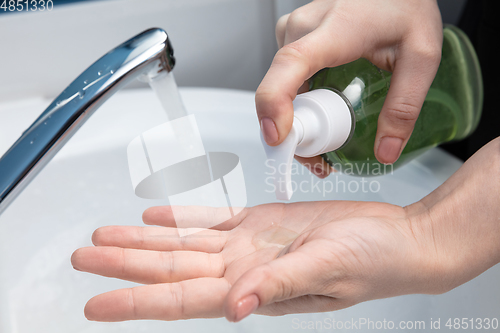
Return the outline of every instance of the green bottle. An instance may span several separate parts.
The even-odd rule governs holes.
[[[443,32],[443,45],[441,62],[435,78],[430,88],[411,136],[399,158],[392,167],[394,169],[406,163],[426,151],[442,143],[465,138],[476,129],[481,115],[483,96],[483,87],[480,67],[473,47],[465,33],[456,27],[447,25]],[[349,174],[360,176],[369,176],[378,175],[381,170],[388,170],[377,161],[374,155],[374,144],[379,114],[389,89],[391,73],[380,69],[365,59],[361,59],[335,68],[324,68],[310,79],[310,90],[321,89],[332,89],[349,101],[355,120],[354,130],[349,141],[339,149],[320,155],[333,167]]]
[[[381,70],[364,58],[338,67],[323,69],[310,79],[310,91],[297,96],[294,101],[294,116],[292,128],[289,134],[280,145],[272,147],[267,145],[261,136],[269,165],[278,171],[274,179],[277,199],[288,201],[293,193],[291,178],[291,167],[294,156],[311,157],[320,155],[333,167],[344,174],[363,177],[382,175],[388,173],[428,150],[442,143],[462,139],[471,134],[477,126],[480,118],[483,99],[483,89],[480,69],[476,54],[470,42],[464,33],[456,27],[446,26],[443,32],[444,36],[441,63],[424,103],[412,134],[397,162],[389,166],[379,163],[374,155],[374,145],[379,115],[389,89],[391,73]]]

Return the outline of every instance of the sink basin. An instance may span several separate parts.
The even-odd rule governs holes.
[[[150,89],[121,90],[102,106],[0,217],[0,332],[165,332],[169,331],[196,332],[286,332],[334,321],[354,321],[364,318],[373,321],[424,321],[427,328],[411,330],[416,332],[429,330],[431,320],[441,319],[442,328],[448,318],[500,318],[499,302],[500,296],[500,267],[496,266],[472,281],[444,295],[412,295],[367,302],[337,312],[267,317],[254,315],[237,324],[229,323],[224,319],[200,319],[174,322],[142,321],[115,323],[97,323],[87,321],[82,312],[87,300],[98,293],[134,285],[133,283],[77,272],[71,267],[70,256],[76,248],[91,245],[90,236],[96,228],[106,225],[142,225],[141,214],[148,206],[169,204],[167,200],[147,200],[135,196],[130,179],[127,161],[127,146],[131,140],[145,131],[166,121],[166,115]],[[196,116],[206,151],[222,151],[237,154],[240,158],[246,183],[248,206],[275,201],[259,133],[259,128],[254,105],[254,93],[246,91],[198,88],[183,88],[180,92],[188,111]],[[334,173],[324,181],[317,180],[304,167],[296,166],[293,178],[297,185],[303,184],[294,194],[293,201],[319,200],[372,200],[406,205],[418,200],[433,190],[461,166],[461,162],[439,149],[433,149],[404,167],[381,177],[363,179]],[[41,99],[0,106],[0,155],[43,109],[51,101]],[[359,332],[372,330],[360,327]]]

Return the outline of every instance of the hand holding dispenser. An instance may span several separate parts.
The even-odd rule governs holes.
[[[291,167],[293,156],[310,157],[321,155],[326,162],[339,171],[349,175],[366,177],[386,174],[386,166],[377,161],[374,154],[374,147],[378,118],[390,87],[391,73],[380,69],[365,59],[359,59],[353,62],[333,68],[325,68],[314,75],[309,81],[311,91],[297,96],[294,102],[294,117],[292,131],[280,146],[270,147],[263,141],[269,164],[276,169],[275,183],[277,200],[289,200],[292,194]],[[391,171],[403,165],[426,151],[442,143],[465,138],[473,132],[477,126],[480,118],[483,99],[483,89],[481,73],[478,60],[472,45],[465,34],[456,27],[446,26],[443,32],[443,45],[441,62],[434,80],[430,88],[411,136],[397,161],[389,167]]]

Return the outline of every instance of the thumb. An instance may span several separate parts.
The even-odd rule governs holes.
[[[231,288],[226,298],[224,305],[224,311],[226,318],[230,321],[239,321],[251,314],[259,307],[273,303],[309,294],[321,294],[320,290],[314,290],[318,284],[314,282],[322,275],[317,273],[317,265],[313,264],[314,260],[309,256],[301,252],[295,251],[265,264],[256,267],[248,271],[239,278]]]
[[[428,91],[433,81],[440,63],[441,52],[441,48],[432,48],[426,51],[402,53],[400,58],[396,60],[393,74],[391,78],[390,88],[379,117],[374,149],[375,155],[379,162],[386,164],[392,164],[397,160],[409,139],[411,135]]]

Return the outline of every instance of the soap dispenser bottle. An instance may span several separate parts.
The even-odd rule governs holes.
[[[275,181],[276,195],[279,200],[289,200],[293,192],[291,180],[291,165],[294,155],[305,157],[322,156],[325,161],[337,170],[349,175],[364,177],[382,175],[397,168],[431,148],[442,143],[465,138],[475,130],[480,118],[483,99],[483,88],[480,67],[472,45],[465,34],[458,28],[446,25],[443,32],[443,45],[441,62],[435,78],[430,88],[411,136],[397,161],[388,168],[377,161],[374,155],[374,146],[378,117],[389,89],[391,73],[380,69],[364,58],[335,68],[325,68],[314,75],[310,80],[310,92],[298,95],[294,101],[294,118],[292,128],[288,136],[280,145],[274,147],[268,146],[262,139],[269,163],[276,169]]]

